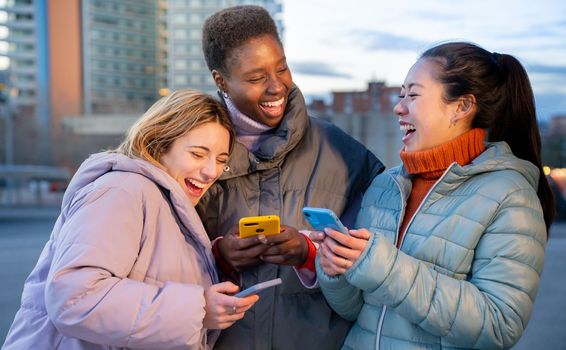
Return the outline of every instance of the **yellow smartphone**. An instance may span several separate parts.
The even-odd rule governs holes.
[[[280,220],[279,216],[275,215],[268,215],[266,216],[244,217],[239,220],[239,228],[240,238],[245,238],[261,234],[267,235],[271,235],[280,233]]]

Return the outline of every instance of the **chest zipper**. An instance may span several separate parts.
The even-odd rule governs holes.
[[[430,195],[430,194],[436,186],[445,176],[455,163],[452,163],[446,170],[443,174],[431,187],[423,199],[413,215],[410,220],[406,227],[406,231],[410,227],[413,221],[415,216],[420,210]],[[378,350],[380,349],[380,343],[381,333],[387,307],[383,305],[380,315],[378,325],[377,327],[375,349]],[[395,240],[394,244],[397,246],[397,242],[399,235],[399,231],[401,226],[402,220],[405,214],[406,202],[404,198],[401,199],[403,205],[401,214],[399,218]],[[401,186],[394,176],[390,174],[393,181],[397,186],[401,195],[402,193]],[[401,250],[404,239],[406,235],[404,235],[401,240],[401,242],[398,249]]]

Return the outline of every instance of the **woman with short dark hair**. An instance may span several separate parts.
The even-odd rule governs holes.
[[[312,242],[295,229],[308,227],[301,214],[303,206],[325,206],[342,216],[348,209],[355,217],[361,196],[372,178],[383,170],[383,166],[366,148],[332,124],[308,116],[303,96],[294,84],[274,21],[266,10],[257,6],[238,6],[219,11],[206,20],[203,29],[203,49],[206,61],[235,126],[236,142],[229,169],[202,200],[199,209],[207,230],[214,240],[214,250],[219,268],[246,287],[265,280],[280,277],[284,284],[274,289],[264,291],[258,303],[244,318],[222,333],[216,347],[220,349],[334,349],[342,343],[351,324],[332,312],[318,289],[311,290],[304,287],[295,271],[307,282],[313,281],[316,249]],[[280,215],[283,230],[280,234],[264,237],[238,238],[238,230],[233,228],[243,216]]]

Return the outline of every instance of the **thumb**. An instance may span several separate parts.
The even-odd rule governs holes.
[[[224,282],[211,286],[211,290],[213,290],[220,293],[229,294],[233,294],[239,291],[240,288],[236,285],[234,283],[230,282],[226,281],[228,282]]]

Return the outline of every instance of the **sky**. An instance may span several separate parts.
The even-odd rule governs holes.
[[[407,72],[422,51],[438,43],[451,40],[471,41],[490,51],[514,55],[522,62],[529,74],[535,95],[540,120],[548,120],[551,116],[559,114],[566,115],[566,0],[485,0],[463,1],[441,0],[408,0],[400,1],[388,0],[282,0],[284,31],[283,37],[287,59],[295,82],[309,99],[315,97],[329,98],[329,91],[365,90],[369,81],[380,80],[391,86],[401,86]]]

